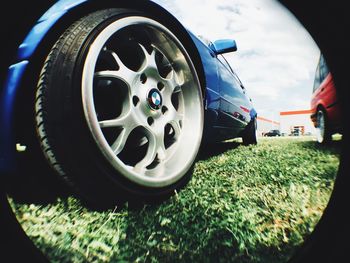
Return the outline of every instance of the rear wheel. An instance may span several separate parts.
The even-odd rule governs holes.
[[[245,145],[257,144],[257,124],[256,117],[249,122],[245,129],[242,138],[244,146]],[[268,135],[263,135],[266,136]]]
[[[318,143],[323,144],[327,143],[331,141],[331,134],[329,130],[328,123],[328,121],[326,113],[323,109],[319,108],[317,112],[316,119],[316,135],[317,141]]]
[[[108,9],[92,13],[73,24],[54,45],[43,67],[37,89],[35,110],[38,135],[44,154],[54,170],[77,188],[86,199],[97,205],[111,205],[122,197],[154,200],[168,195],[183,185],[189,180],[193,166],[201,141],[203,126],[203,110],[201,89],[194,65],[184,46],[171,30],[155,20],[133,10]]]

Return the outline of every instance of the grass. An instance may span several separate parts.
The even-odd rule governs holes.
[[[58,197],[56,201],[48,204],[32,204],[20,203],[9,197],[10,202],[21,225],[34,242],[47,256],[53,262],[270,262],[286,262],[312,231],[320,218],[331,194],[339,163],[340,146],[336,144],[326,147],[319,146],[308,137],[302,138],[262,138],[257,146],[244,146],[236,140],[211,146],[209,151],[201,152],[192,180],[185,188],[160,205],[155,206],[147,205],[140,209],[132,209],[127,206],[103,212],[89,210],[72,197],[64,198]]]

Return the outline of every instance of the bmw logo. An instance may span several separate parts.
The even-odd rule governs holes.
[[[162,98],[160,92],[156,89],[151,89],[148,95],[148,100],[149,104],[152,109],[159,109],[161,107],[162,103]]]

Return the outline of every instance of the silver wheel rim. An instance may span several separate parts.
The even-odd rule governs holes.
[[[324,141],[325,129],[325,117],[323,111],[319,110],[317,113],[317,120],[316,133],[316,137],[318,142],[321,143]]]
[[[142,186],[155,187],[163,187],[175,183],[185,175],[192,165],[199,149],[203,127],[203,110],[200,86],[194,67],[186,51],[178,39],[166,28],[154,20],[142,17],[135,16],[120,19],[110,24],[99,33],[89,48],[83,69],[82,80],[82,99],[84,114],[90,131],[98,148],[116,171],[126,178]]]

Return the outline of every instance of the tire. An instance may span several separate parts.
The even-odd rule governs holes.
[[[169,196],[189,182],[201,141],[203,130],[203,102],[200,84],[195,68],[183,44],[169,28],[138,11],[122,9],[107,9],[94,12],[82,18],[70,26],[54,45],[44,64],[37,87],[35,108],[37,133],[43,152],[52,168],[70,184],[74,187],[83,199],[94,206],[112,206],[121,201],[155,201]]]
[[[322,144],[326,144],[330,142],[332,138],[331,135],[331,133],[329,127],[328,118],[326,113],[324,109],[320,108],[319,108],[316,114],[316,138],[318,143]]]
[[[257,128],[257,124],[256,117],[249,122],[244,131],[243,134],[242,138],[244,146],[245,145],[253,145],[257,144],[257,136],[256,132]],[[266,135],[265,136],[266,138]]]

